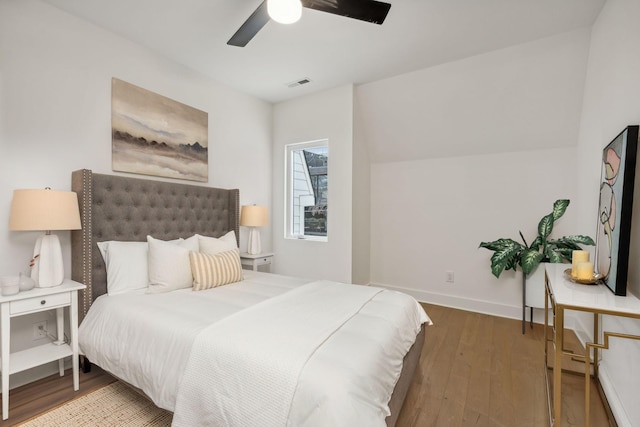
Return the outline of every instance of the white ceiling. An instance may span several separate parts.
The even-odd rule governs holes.
[[[606,0],[390,0],[392,6],[385,23],[381,26],[303,8],[303,17],[298,23],[286,26],[270,21],[245,48],[229,46],[225,43],[263,0],[42,0],[48,3],[93,23],[198,71],[222,83],[270,102],[276,102],[316,91],[350,83],[365,83],[565,32],[592,24]],[[289,88],[287,84],[302,78],[312,79],[310,84]]]

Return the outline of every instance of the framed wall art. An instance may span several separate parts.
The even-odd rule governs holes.
[[[638,137],[639,126],[628,126],[603,149],[602,162],[596,244],[596,272],[604,275],[603,281],[615,295],[626,295],[628,272],[631,226]]]
[[[208,182],[208,113],[118,79],[112,78],[112,170],[118,171],[204,182]]]

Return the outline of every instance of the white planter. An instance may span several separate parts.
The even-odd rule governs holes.
[[[526,283],[525,304],[527,307],[540,308],[544,308],[545,290],[545,267],[546,263],[540,263],[533,272],[526,276]]]

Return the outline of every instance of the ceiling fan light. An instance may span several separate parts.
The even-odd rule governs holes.
[[[289,24],[297,22],[300,18],[302,13],[302,6],[300,0],[267,0],[267,8],[270,18],[279,23],[284,24]]]

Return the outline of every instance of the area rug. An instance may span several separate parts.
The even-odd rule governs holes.
[[[100,389],[62,405],[20,425],[24,427],[67,427],[87,426],[104,427],[122,426],[131,427],[156,426],[170,426],[172,419],[172,413],[156,407],[152,402],[129,387],[117,381]]]

